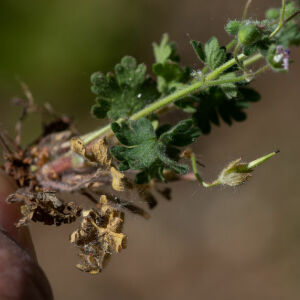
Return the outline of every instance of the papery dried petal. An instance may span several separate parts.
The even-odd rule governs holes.
[[[54,224],[58,226],[64,223],[72,223],[80,216],[82,209],[81,207],[72,202],[66,203],[58,199],[55,193],[49,192],[39,192],[33,193],[20,190],[14,194],[10,195],[7,200],[7,202],[12,203],[21,203],[21,212],[23,216],[18,222],[15,226],[19,227],[23,225],[27,225],[30,221],[41,222],[47,225],[52,225]]]
[[[93,274],[100,273],[112,253],[117,253],[122,249],[126,247],[126,236],[121,232],[124,219],[124,214],[112,206],[110,204],[106,196],[102,195],[97,209],[92,209],[83,211],[83,218],[79,229],[78,229],[72,233],[70,239],[71,243],[77,246],[80,250],[79,256],[81,261],[77,266],[80,270]]]

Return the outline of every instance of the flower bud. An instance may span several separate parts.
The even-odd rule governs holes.
[[[246,25],[242,25],[239,27],[238,36],[238,42],[243,45],[245,46],[249,46],[255,44],[261,37],[262,33],[259,27],[253,24],[247,24],[249,25],[244,24]]]
[[[230,21],[226,24],[225,29],[226,32],[231,35],[236,35],[238,33],[240,26],[240,22],[236,20],[232,20],[234,21]]]
[[[289,67],[290,56],[290,52],[289,50],[284,48],[285,47],[281,45],[275,46],[277,45],[271,45],[268,51],[267,58],[268,61],[274,71],[288,71]]]

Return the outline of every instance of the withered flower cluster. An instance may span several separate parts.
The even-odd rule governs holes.
[[[10,203],[20,203],[22,217],[16,225],[17,227],[28,225],[30,221],[42,223],[46,225],[60,225],[74,222],[77,218],[81,218],[81,226],[70,235],[70,242],[79,249],[80,262],[76,267],[81,270],[93,274],[99,273],[103,268],[111,255],[118,252],[126,246],[126,235],[122,233],[124,218],[124,209],[148,219],[149,215],[145,210],[131,202],[121,199],[122,192],[131,193],[136,193],[147,203],[149,208],[153,208],[157,202],[153,194],[154,190],[170,200],[170,188],[160,190],[154,183],[136,186],[131,178],[125,178],[124,174],[118,171],[109,152],[109,143],[114,144],[116,140],[112,138],[108,141],[104,138],[100,138],[85,147],[69,117],[56,115],[47,103],[42,109],[35,105],[31,94],[27,87],[23,84],[27,100],[15,99],[14,103],[22,107],[22,114],[16,126],[17,136],[15,141],[8,137],[4,130],[0,130],[0,142],[3,148],[4,164],[1,168],[14,179],[18,187],[17,191],[6,199]],[[34,112],[42,113],[43,121],[43,132],[41,136],[26,147],[21,147],[22,124],[28,114]],[[93,207],[83,208],[81,203],[68,202],[66,197],[69,193],[83,196],[91,201]],[[49,122],[45,122],[45,114],[53,119]]]
[[[114,252],[118,253],[122,249],[126,247],[126,235],[121,232],[124,219],[124,213],[111,206],[106,196],[102,194],[99,204],[97,205],[98,209],[93,208],[89,210],[84,210],[82,214],[83,217],[80,228],[73,232],[71,236],[71,243],[75,244],[80,250],[81,263],[76,266],[81,270],[93,274],[98,273],[102,270],[105,263]]]

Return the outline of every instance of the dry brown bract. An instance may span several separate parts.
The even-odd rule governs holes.
[[[88,160],[91,164],[92,162],[102,169],[109,170],[112,178],[112,188],[116,191],[121,192],[125,190],[126,180],[124,174],[119,171],[114,167],[112,165],[112,159],[109,153],[108,147],[105,138],[99,139],[90,146],[92,147],[85,146],[83,142],[80,138],[76,137],[71,139],[71,148],[74,152]]]
[[[120,211],[110,205],[107,197],[103,195],[100,197],[100,201],[98,205],[98,209],[93,209],[82,211],[83,219],[80,228],[73,232],[70,238],[71,243],[77,246],[80,250],[79,256],[82,262],[76,265],[80,270],[94,274],[101,272],[105,264],[113,252],[117,253],[122,249],[126,247],[126,236],[121,232],[124,219],[124,214]]]
[[[125,175],[117,170],[116,168],[112,167],[111,166],[110,170],[112,178],[112,186],[114,190],[119,191],[124,191],[125,189]]]
[[[58,199],[55,193],[51,192],[45,192],[27,193],[19,189],[15,194],[10,195],[7,200],[10,203],[21,203],[21,212],[23,216],[16,225],[18,227],[28,224],[31,220],[35,222],[41,222],[47,225],[60,225],[63,223],[70,223],[75,222],[76,218],[80,216],[82,209],[81,207],[72,202],[65,203]]]
[[[78,137],[74,137],[71,141],[71,150],[90,161],[90,162],[95,163],[100,167],[104,169],[108,169],[111,166],[112,160],[109,154],[108,147],[105,138],[103,139],[100,138],[89,147],[85,146],[83,141]]]

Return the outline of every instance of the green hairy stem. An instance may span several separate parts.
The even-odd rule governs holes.
[[[204,80],[194,83],[159,100],[146,107],[138,112],[134,114],[129,118],[132,120],[137,120],[141,118],[149,115],[157,110],[170,104],[186,96],[196,92],[201,88],[205,88],[211,86],[217,86],[226,83],[230,83],[239,82],[245,80],[246,75],[239,76],[233,79],[221,80],[214,80],[228,69],[236,64],[236,60],[233,58],[225,63],[221,66],[212,72],[207,75]],[[111,132],[111,125],[109,124],[95,131],[85,135],[81,137],[84,143],[87,144],[100,137]],[[256,54],[246,60],[245,59],[246,57],[243,53],[238,56],[239,62],[244,60],[244,66],[246,67],[251,65],[257,62],[262,58],[262,54]]]

